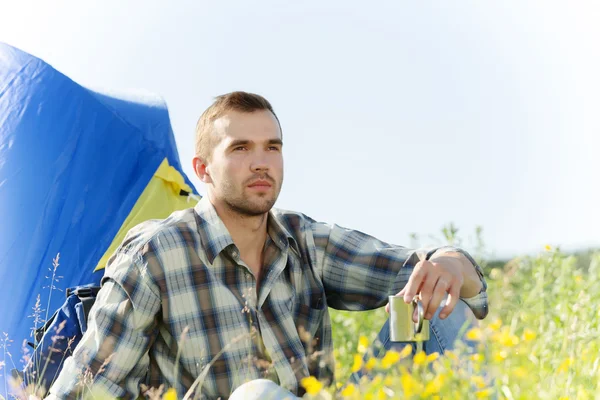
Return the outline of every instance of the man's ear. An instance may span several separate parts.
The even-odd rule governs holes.
[[[197,156],[195,156],[192,161],[194,170],[196,174],[201,181],[206,184],[213,183],[210,175],[209,168],[206,161]]]

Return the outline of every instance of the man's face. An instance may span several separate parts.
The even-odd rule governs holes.
[[[208,192],[213,204],[223,206],[242,215],[255,216],[268,212],[273,206],[280,192],[283,181],[282,137],[278,122],[270,111],[262,110],[249,113],[230,111],[214,122],[214,133],[218,142],[212,153],[211,160],[206,162],[207,186]]]

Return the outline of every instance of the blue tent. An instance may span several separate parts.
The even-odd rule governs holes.
[[[24,339],[32,341],[30,334],[35,322],[30,316],[38,295],[43,309],[52,313],[65,301],[65,288],[87,283],[98,283],[102,275],[104,263],[130,227],[149,217],[163,218],[176,209],[189,207],[196,191],[182,171],[166,105],[156,96],[125,97],[103,94],[84,88],[39,59],[8,45],[0,43],[0,339],[5,331],[13,341],[10,349],[15,363],[19,369],[20,349]],[[60,254],[55,275],[62,277],[52,283],[53,261]],[[50,285],[57,287],[50,293]]]

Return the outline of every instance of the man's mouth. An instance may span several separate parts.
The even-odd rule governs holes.
[[[249,185],[248,185],[249,187],[260,188],[267,188],[272,186],[272,185],[269,181],[265,180],[258,180],[256,181],[255,181]]]

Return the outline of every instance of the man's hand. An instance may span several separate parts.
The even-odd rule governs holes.
[[[416,265],[406,285],[396,296],[403,296],[406,303],[410,303],[418,293],[425,311],[425,316],[428,320],[432,318],[447,293],[448,297],[445,305],[439,315],[440,319],[445,319],[453,310],[461,296],[466,298],[474,296],[481,291],[482,285],[474,266],[464,255],[454,252],[445,252],[436,257],[435,253],[429,261],[420,256],[420,260]],[[386,311],[389,312],[389,303],[386,307]]]

